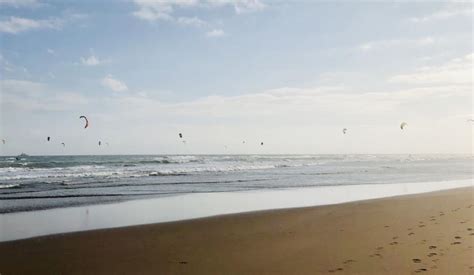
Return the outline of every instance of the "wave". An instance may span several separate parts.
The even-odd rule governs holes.
[[[148,176],[165,176],[180,175],[184,175],[198,173],[204,173],[208,172],[213,173],[221,173],[239,171],[258,170],[280,168],[303,166],[304,165],[296,165],[274,164],[268,164],[266,165],[245,165],[214,167],[212,166],[200,167],[193,167],[177,169],[170,169],[154,171],[150,172]]]
[[[119,157],[102,157],[98,156],[95,160],[91,157],[68,157],[70,158],[62,157],[35,157],[23,158],[19,160],[8,158],[0,159],[0,169],[13,168],[40,169],[62,168],[66,168],[82,166],[107,166],[128,167],[151,164],[179,164],[205,162],[205,159],[197,156],[160,156],[150,157],[146,156],[136,157],[127,157],[123,156]]]
[[[56,183],[67,182],[71,184],[106,180],[168,176],[205,175],[222,174],[236,172],[268,169],[272,173],[271,169],[290,169],[298,167],[310,167],[298,173],[302,175],[332,175],[332,173],[327,174],[318,167],[335,167],[343,169],[347,173],[357,173],[353,170],[357,167],[368,167],[395,171],[401,166],[407,166],[402,162],[429,162],[434,165],[438,165],[433,161],[441,159],[442,163],[453,158],[458,163],[465,163],[465,160],[472,161],[472,156],[406,155],[196,155],[157,155],[153,156],[80,156],[26,157],[24,161],[17,161],[10,157],[0,157],[0,182],[5,186],[21,183],[49,182]],[[361,174],[368,171],[360,171]]]
[[[20,184],[0,184],[0,189],[5,189],[16,188],[20,187]]]

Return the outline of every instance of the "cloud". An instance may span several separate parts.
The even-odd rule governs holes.
[[[180,7],[188,7],[197,5],[199,1],[193,0],[165,0],[161,1],[145,0],[133,0],[138,7],[138,11],[133,12],[133,15],[140,19],[148,21],[165,20],[169,20],[173,19],[172,14],[175,8]]]
[[[262,1],[258,0],[216,0],[211,2],[211,5],[222,6],[229,5],[233,6],[236,13],[239,14],[253,12],[255,12],[263,10],[266,6]]]
[[[4,56],[0,54],[0,68],[6,72],[12,73],[15,72],[19,72],[25,74],[29,74],[28,70],[24,67],[20,66],[17,66],[9,62]]]
[[[0,84],[2,88],[2,106],[16,112],[19,110],[24,111],[70,111],[78,106],[86,104],[88,101],[85,97],[77,93],[66,91],[57,91],[49,87],[44,83],[12,79],[7,79],[5,80],[0,80]]]
[[[15,34],[31,30],[44,29],[53,29],[57,30],[62,28],[63,24],[63,20],[55,18],[42,20],[36,20],[24,18],[17,17],[12,16],[8,20],[0,21],[0,32]]]
[[[55,51],[52,49],[48,48],[47,51],[48,54],[55,55]]]
[[[424,37],[417,39],[399,39],[385,40],[371,41],[363,44],[358,47],[359,50],[366,52],[374,50],[390,48],[391,47],[401,47],[399,46],[408,47],[421,47],[431,45],[437,41],[431,37]]]
[[[176,20],[178,24],[185,26],[189,26],[200,27],[207,26],[208,24],[207,22],[196,17],[180,17]]]
[[[161,20],[166,21],[177,21],[179,24],[179,18],[176,20],[174,15],[175,9],[180,9],[194,7],[209,7],[214,8],[219,7],[232,6],[237,14],[260,11],[264,9],[265,5],[259,0],[216,0],[212,1],[190,0],[163,0],[159,1],[147,0],[133,0],[138,9],[132,13],[133,15],[140,19],[147,21],[156,21]]]
[[[206,36],[209,37],[221,37],[226,35],[226,34],[223,30],[219,29],[214,29],[206,33]]]
[[[40,5],[40,3],[36,0],[0,0],[0,5],[9,6],[16,8],[25,7],[36,7]]]
[[[471,7],[465,9],[449,10],[445,10],[439,11],[429,15],[418,17],[413,17],[408,20],[414,23],[426,23],[436,21],[449,19],[455,17],[457,18],[461,16],[471,16],[473,15],[473,11]]]
[[[349,88],[335,86],[304,88],[288,87],[266,90],[261,92],[234,96],[208,96],[189,101],[174,103],[167,103],[145,95],[129,95],[114,99],[115,104],[133,107],[137,112],[133,115],[141,115],[146,116],[154,114],[183,116],[197,118],[211,117],[216,119],[225,118],[243,118],[260,119],[267,118],[276,122],[281,120],[304,121],[311,123],[319,118],[323,120],[344,119],[351,116],[360,116],[360,118],[369,118],[373,115],[383,116],[383,112],[392,112],[398,116],[401,107],[408,104],[419,103],[422,99],[439,100],[454,96],[470,96],[470,87],[455,85],[433,86],[403,89],[392,91],[355,91]]]
[[[128,88],[125,83],[112,77],[113,76],[109,75],[105,77],[101,80],[102,87],[103,86],[117,92],[127,91],[128,89]]]
[[[45,85],[42,83],[23,80],[10,79],[6,79],[1,81],[2,89],[3,89],[7,92],[18,94],[26,95],[28,96],[37,95],[43,91],[45,90]]]
[[[437,84],[468,84],[472,85],[473,80],[472,77],[473,65],[472,65],[474,53],[472,53],[460,58],[453,59],[444,64],[436,66],[427,66],[419,68],[412,73],[402,74],[391,77],[389,81],[393,83],[418,84],[430,84],[428,85]]]
[[[81,57],[80,59],[82,64],[88,66],[96,66],[104,63],[104,61],[103,60],[99,60],[95,55],[92,55],[88,57]]]

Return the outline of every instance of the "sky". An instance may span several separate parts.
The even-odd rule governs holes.
[[[473,119],[473,2],[436,1],[338,1],[190,0],[80,1],[0,0],[0,138],[7,142],[0,144],[0,155],[15,155],[22,152],[33,154],[224,154],[238,153],[267,154],[376,154],[455,153],[472,154]],[[84,130],[81,115],[89,117],[90,127]],[[177,133],[182,133],[187,143],[182,143]],[[404,130],[399,129],[402,122],[409,124]]]

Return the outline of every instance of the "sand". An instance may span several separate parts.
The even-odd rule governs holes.
[[[267,211],[220,216],[186,221],[55,235],[11,242],[0,243],[0,271],[1,275],[16,274],[332,274],[405,274],[418,273],[441,274],[474,274],[474,207],[473,188],[463,188],[454,190],[326,206]]]

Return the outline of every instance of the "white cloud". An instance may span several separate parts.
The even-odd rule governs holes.
[[[85,97],[77,93],[66,91],[56,91],[43,83],[11,79],[4,80],[0,80],[0,85],[2,89],[2,103],[5,108],[10,108],[12,112],[20,110],[25,111],[69,111],[88,102]]]
[[[138,6],[138,10],[132,13],[137,17],[144,20],[148,21],[165,20],[169,20],[173,19],[172,13],[173,13],[175,7],[187,7],[196,5],[199,1],[191,0],[164,0],[160,1],[146,0],[134,0],[135,4]]]
[[[211,5],[223,6],[226,5],[231,5],[233,6],[236,13],[238,14],[258,11],[263,10],[266,6],[262,1],[258,0],[213,0],[215,1],[211,1]]]
[[[32,96],[33,95],[37,95],[43,91],[45,90],[45,85],[42,83],[23,80],[9,79],[5,79],[7,80],[2,80],[0,81],[2,88],[5,92],[9,92],[13,94],[19,94]]]
[[[108,75],[101,80],[101,84],[105,87],[117,92],[127,91],[128,89],[128,88],[125,83],[112,77],[111,75]]]
[[[385,40],[371,41],[363,44],[358,47],[358,49],[365,52],[374,50],[390,48],[391,47],[401,47],[399,46],[408,47],[421,47],[431,45],[437,41],[432,37],[424,37],[417,39],[399,39]]]
[[[99,60],[95,55],[91,55],[88,57],[81,57],[80,59],[82,64],[88,66],[94,66],[99,65],[105,62],[103,60]]]
[[[177,23],[184,26],[189,26],[200,27],[207,26],[208,24],[207,22],[196,17],[181,17],[177,18]]]
[[[0,0],[0,6],[2,5],[9,6],[17,8],[24,7],[35,7],[40,5],[38,1],[36,0]]]
[[[47,50],[47,54],[48,53],[52,55],[55,55],[55,51],[52,49],[48,48]]]
[[[441,20],[444,20],[455,17],[457,18],[461,16],[471,16],[473,15],[473,11],[471,7],[464,9],[451,10],[447,10],[439,11],[429,15],[418,17],[413,17],[409,19],[411,22],[416,23],[424,23]]]
[[[133,14],[135,17],[148,21],[155,21],[159,20],[172,21],[176,20],[174,14],[175,9],[180,9],[194,7],[219,7],[232,6],[237,14],[259,11],[264,9],[265,5],[259,0],[216,0],[212,1],[190,0],[163,0],[159,1],[149,0],[133,0],[138,8]]]
[[[17,72],[28,75],[29,74],[28,70],[24,67],[20,66],[17,66],[9,62],[4,56],[0,55],[0,61],[1,69],[5,71],[10,73]]]
[[[389,81],[395,83],[424,84],[473,84],[473,78],[473,53],[472,53],[461,58],[454,59],[444,64],[436,66],[427,66],[419,68],[414,73],[402,74],[391,77]]]
[[[0,21],[0,32],[15,34],[31,30],[40,29],[61,29],[63,24],[62,20],[57,18],[41,20],[36,20],[24,18],[17,17],[12,16],[8,20]]]
[[[224,31],[220,29],[214,29],[206,33],[206,36],[209,37],[221,37],[226,35]]]

